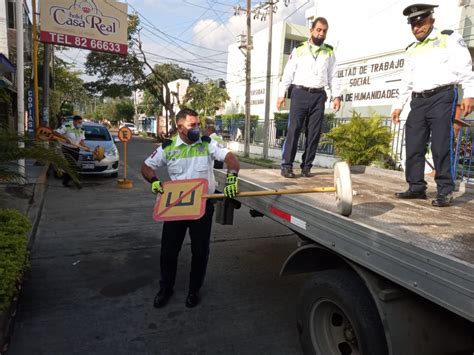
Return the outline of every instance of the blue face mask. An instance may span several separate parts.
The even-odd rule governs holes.
[[[78,128],[78,129],[82,128],[82,124],[78,124],[74,126],[76,127],[74,128]]]
[[[188,129],[187,133],[187,137],[190,141],[194,143],[195,142],[199,140],[200,136],[200,131],[199,127],[194,127],[196,128]]]

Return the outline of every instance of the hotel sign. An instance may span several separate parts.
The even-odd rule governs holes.
[[[128,49],[127,32],[128,23],[127,12],[127,4],[116,2],[112,0],[42,0],[40,7],[40,17],[41,31],[40,38],[42,42],[74,47],[98,51],[115,53],[120,54],[127,54]]]

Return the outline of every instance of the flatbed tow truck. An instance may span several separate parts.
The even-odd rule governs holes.
[[[396,172],[369,167],[351,175],[353,194],[353,211],[348,218],[337,213],[333,193],[325,193],[235,198],[241,203],[249,207],[253,217],[266,216],[288,227],[301,238],[297,248],[291,253],[281,269],[281,275],[300,273],[311,274],[300,293],[296,321],[304,354],[333,355],[359,354],[364,355],[474,355],[474,193],[462,188],[449,208],[431,207],[431,200],[435,195],[435,186],[430,182],[428,200],[398,200],[393,194],[406,188],[403,175]],[[242,169],[239,174],[239,191],[249,191],[333,186],[333,173],[331,169],[313,169],[313,178],[284,179],[276,169]],[[220,223],[228,224],[232,222],[233,204],[228,200],[219,207]],[[225,186],[225,171],[215,170],[219,186]]]

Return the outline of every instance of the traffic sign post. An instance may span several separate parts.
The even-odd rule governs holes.
[[[127,143],[132,137],[132,131],[127,127],[122,127],[118,132],[118,136],[119,140],[123,143],[124,150],[123,151],[123,159],[124,173],[124,177],[123,179],[119,179],[117,180],[119,188],[129,189],[133,187],[133,184],[131,180],[128,180],[126,176],[127,162],[126,158],[127,154]]]

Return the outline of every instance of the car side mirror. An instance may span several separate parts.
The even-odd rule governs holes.
[[[115,143],[119,143],[120,141],[121,140],[117,137],[119,136],[114,136],[113,139]]]

